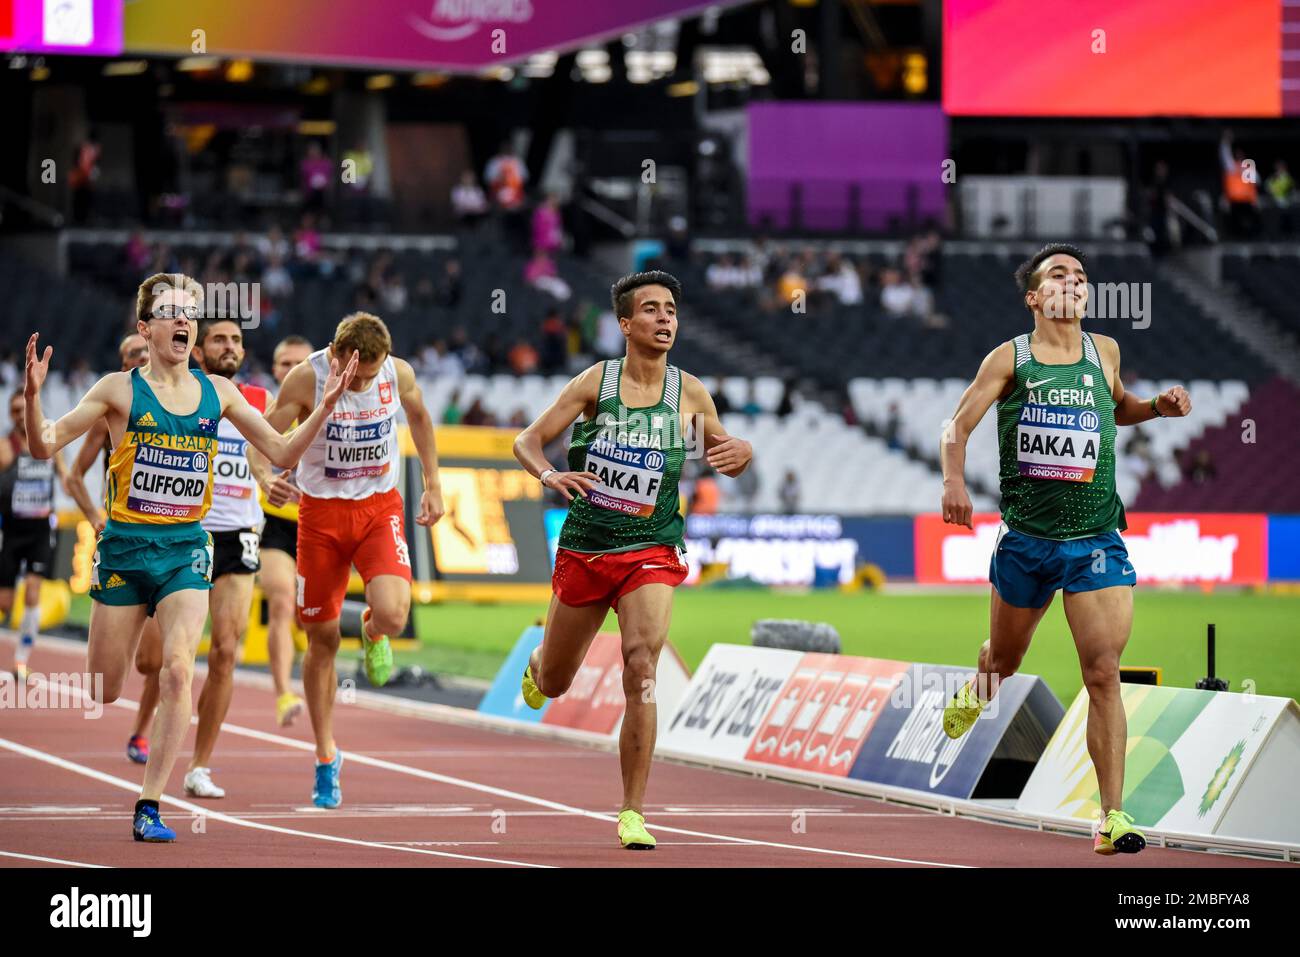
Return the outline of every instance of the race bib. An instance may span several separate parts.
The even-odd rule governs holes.
[[[214,485],[213,490],[214,496],[245,500],[249,499],[253,496],[255,483],[252,477],[246,455],[247,440],[241,438],[228,438],[219,436],[213,474]]]
[[[1101,437],[1099,416],[1094,410],[1026,403],[1022,407],[1017,427],[1017,452],[1020,475],[1027,477],[1089,483],[1093,480],[1098,458]]]
[[[54,471],[53,460],[38,460],[23,456],[17,460],[15,480],[12,496],[12,511],[15,516],[25,518],[47,518],[52,510],[52,482]]]
[[[158,445],[136,445],[127,500],[127,510],[141,514],[183,519],[199,519],[203,510],[210,466],[208,452],[200,450],[184,450]]]
[[[382,475],[390,469],[392,444],[390,436],[395,425],[390,417],[377,422],[361,424],[327,424],[325,428],[325,462],[323,471],[326,478],[343,480]]]
[[[597,440],[588,447],[585,470],[599,476],[599,484],[588,493],[587,499],[592,505],[626,514],[647,517],[652,514],[662,485],[666,459],[664,453],[657,449],[636,448],[604,440]]]

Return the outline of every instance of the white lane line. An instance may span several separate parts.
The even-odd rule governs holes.
[[[593,820],[616,824],[617,816],[591,811],[532,795],[372,757],[359,752],[347,751],[348,761],[520,802],[548,808]],[[662,833],[670,833],[737,844],[762,846],[804,853],[910,865],[965,869],[969,866],[954,863],[903,858],[859,852],[739,837],[656,824],[653,829]],[[314,743],[227,723],[222,726],[222,731],[315,754]],[[114,705],[132,710],[138,703],[120,697]],[[239,820],[245,826],[273,827]],[[184,805],[189,803],[172,799],[173,803]],[[129,789],[138,793],[138,787],[132,784]],[[216,816],[197,807],[198,812]],[[197,718],[192,716],[191,723],[197,723]]]
[[[400,764],[353,751],[345,751],[347,761],[366,765],[524,803],[531,804],[602,822],[617,823],[616,815],[590,811],[540,797]],[[900,858],[866,853],[738,837],[656,824],[652,826],[655,831],[709,839],[728,843],[757,845],[799,852],[914,865],[954,868],[964,868],[968,866],[952,863]],[[314,744],[236,725],[223,724],[223,731],[314,753]]]
[[[101,869],[110,869],[110,866],[32,855],[14,852],[0,851],[0,857],[7,857],[46,863],[65,865],[75,867]]]
[[[382,843],[286,828],[231,816],[164,794],[160,800],[210,819],[249,828],[328,842],[373,848],[403,851],[459,860],[464,860],[490,864],[545,868],[551,865],[440,852],[419,848],[397,847]],[[110,785],[137,795],[140,789],[138,784],[75,763],[0,737],[0,747]]]

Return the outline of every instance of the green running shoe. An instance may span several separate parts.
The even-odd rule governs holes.
[[[387,683],[391,675],[393,664],[392,648],[387,634],[374,641],[366,636],[366,627],[371,615],[369,607],[362,612],[362,646],[364,654],[364,667],[367,678],[373,687],[381,687]]]

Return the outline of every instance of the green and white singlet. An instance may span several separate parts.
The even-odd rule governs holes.
[[[616,553],[662,544],[684,550],[683,533],[684,523],[679,508],[678,484],[686,454],[680,413],[681,371],[668,364],[660,402],[646,407],[626,408],[619,397],[623,360],[606,360],[603,369],[595,417],[575,423],[568,459],[569,470],[591,472],[601,479],[585,498],[575,494],[561,531],[559,548],[585,553]]]
[[[1126,528],[1125,513],[1115,487],[1115,405],[1093,338],[1082,332],[1082,358],[1071,364],[1044,364],[1033,358],[1028,333],[1013,339],[1015,354],[1014,385],[1008,397],[998,403],[997,422],[1000,462],[1001,513],[1008,527],[1035,537],[1058,540],[1085,538]]]

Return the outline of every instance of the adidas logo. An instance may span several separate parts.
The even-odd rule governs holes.
[[[157,423],[150,412],[147,412],[136,420],[135,427],[157,427]]]
[[[114,573],[110,577],[104,586],[107,589],[121,586],[126,584],[124,580],[118,574]]]

